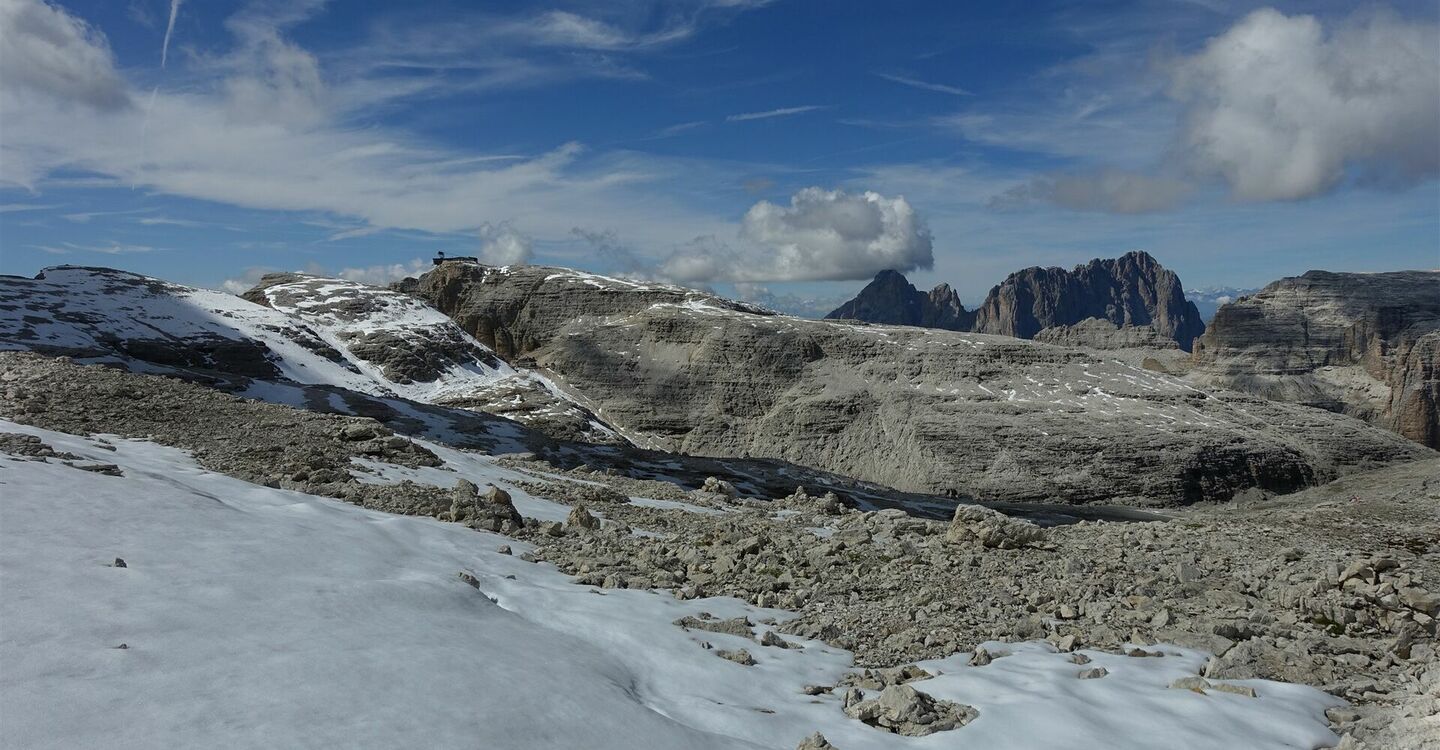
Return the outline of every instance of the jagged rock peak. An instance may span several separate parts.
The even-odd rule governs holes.
[[[1093,318],[1119,328],[1149,326],[1160,338],[1172,340],[1188,352],[1194,339],[1204,333],[1205,325],[1196,306],[1186,299],[1178,276],[1143,251],[1134,251],[1114,259],[1096,259],[1072,269],[1032,267],[1010,274],[1004,282],[992,288],[984,303],[976,311],[966,311],[952,288],[943,283],[925,295],[894,270],[881,271],[856,297],[825,317],[829,319],[853,319],[882,324],[907,325],[997,334],[1029,339],[1046,329],[1076,325]]]
[[[975,331],[1031,338],[1044,328],[1073,325],[1092,317],[1106,320],[1117,327],[1150,325],[1162,336],[1173,339],[1183,349],[1190,350],[1193,340],[1204,332],[1204,324],[1195,305],[1186,300],[1179,278],[1145,251],[1133,251],[1115,259],[1096,259],[1072,269],[1030,267],[1012,274],[992,290],[976,313]]]
[[[928,293],[922,293],[899,272],[884,269],[856,297],[827,315],[826,319],[851,319],[883,324],[919,326],[955,330],[968,330],[973,321],[973,315],[967,312],[954,291],[948,284],[940,284]]]

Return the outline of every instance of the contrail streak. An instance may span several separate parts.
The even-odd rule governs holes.
[[[171,0],[169,17],[162,47],[162,70],[165,66],[168,58],[168,48],[172,35],[178,13],[182,0]]]

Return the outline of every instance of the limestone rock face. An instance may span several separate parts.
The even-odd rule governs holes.
[[[1118,348],[1133,340],[1150,347],[1152,338],[1189,351],[1192,342],[1206,328],[1195,305],[1186,300],[1178,277],[1145,252],[1132,252],[1116,259],[1098,259],[1071,269],[1031,267],[1012,274],[992,290],[977,311],[965,311],[953,289],[943,284],[924,295],[895,271],[882,271],[858,296],[825,317],[829,319],[854,319],[869,322],[989,333],[1031,339],[1045,332],[1056,343],[1071,346],[1070,339],[1082,339],[1081,344],[1098,348]],[[1099,335],[1102,325],[1127,331],[1112,339]]]
[[[1043,329],[1035,334],[1034,340],[1059,346],[1082,347],[1107,350],[1126,349],[1178,349],[1180,345],[1174,340],[1162,335],[1151,325],[1116,327],[1108,321],[1098,318],[1089,318],[1076,324],[1055,326]]]
[[[1240,390],[1271,399],[1315,406],[1359,417],[1432,447],[1440,447],[1440,294],[1440,272],[1427,271],[1357,274],[1310,271],[1303,275],[1277,281],[1256,294],[1222,306],[1194,352],[1196,382]]]
[[[852,319],[884,324],[917,326],[953,330],[969,330],[974,321],[974,315],[965,310],[954,290],[947,284],[940,284],[927,294],[919,291],[898,272],[889,270],[881,272],[853,299],[826,315],[826,319]]]
[[[637,313],[658,304],[679,308],[702,305],[750,313],[758,317],[776,315],[768,310],[680,287],[634,282],[565,269],[541,266],[523,266],[499,268],[470,263],[447,263],[415,279],[406,279],[393,286],[396,290],[417,296],[449,316],[467,332],[505,358],[520,358],[550,341],[562,327],[575,318]]]
[[[1233,394],[1203,392],[1182,381],[1085,351],[992,335],[799,319],[764,313],[697,292],[612,280],[549,267],[500,269],[472,266],[436,269],[404,286],[452,317],[477,338],[559,380],[637,444],[696,455],[775,458],[916,492],[966,495],[985,500],[1170,504],[1225,499],[1249,487],[1286,493],[1364,468],[1434,455],[1429,450],[1345,416]]]
[[[1031,338],[1045,328],[1077,324],[1091,317],[1108,321],[1115,327],[1150,325],[1160,335],[1173,340],[1183,349],[1189,350],[1194,339],[1206,329],[1194,304],[1186,301],[1179,278],[1148,254],[1136,251],[1111,260],[1097,259],[1068,271],[1060,268],[1031,267],[1012,274],[1002,283],[993,288],[977,312],[973,331]]]

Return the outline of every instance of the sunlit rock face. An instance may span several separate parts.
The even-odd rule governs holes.
[[[1432,447],[1440,447],[1440,294],[1440,271],[1416,271],[1364,274],[1311,271],[1303,275],[1276,281],[1257,293],[1222,306],[1194,351],[1197,379],[1213,385],[1241,390],[1272,399],[1311,405],[1359,417]]]

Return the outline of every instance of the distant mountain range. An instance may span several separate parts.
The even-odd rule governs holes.
[[[908,325],[1032,338],[1045,329],[1077,325],[1092,319],[1109,322],[1114,328],[1149,327],[1162,339],[1169,339],[1186,351],[1205,328],[1200,311],[1185,298],[1179,278],[1146,252],[1134,251],[1114,259],[1097,259],[1071,269],[1032,267],[1011,274],[1002,283],[992,288],[984,302],[974,311],[966,311],[955,292],[945,283],[923,294],[896,271],[883,271],[853,299],[825,316],[830,319],[854,319],[877,323]]]
[[[1255,294],[1260,289],[1252,288],[1242,288],[1222,286],[1207,287],[1190,289],[1184,292],[1186,298],[1196,306],[1204,322],[1208,324],[1214,317],[1219,307],[1243,297]]]

